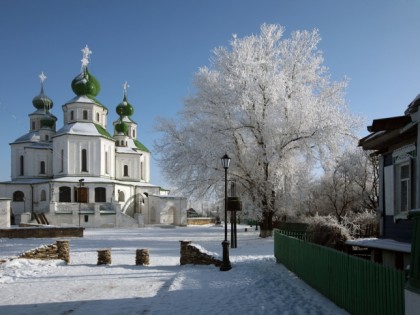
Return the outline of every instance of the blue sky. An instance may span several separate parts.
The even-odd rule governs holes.
[[[109,108],[108,131],[112,132],[112,122],[117,119],[115,108],[122,99],[124,80],[129,82],[128,98],[136,111],[132,117],[138,124],[138,138],[152,151],[153,141],[160,136],[153,129],[156,116],[174,117],[181,108],[185,97],[193,92],[192,79],[199,67],[209,65],[212,49],[219,46],[228,46],[233,33],[241,37],[258,33],[262,23],[273,23],[285,26],[287,38],[291,31],[318,28],[322,39],[319,48],[323,51],[326,65],[330,70],[332,79],[337,80],[347,76],[350,80],[346,98],[351,111],[365,117],[367,125],[374,118],[402,115],[407,106],[420,92],[420,1],[416,0],[317,0],[260,0],[256,1],[244,0],[117,0],[77,0],[67,1],[45,0],[32,1],[20,0],[0,0],[0,140],[0,180],[10,180],[10,148],[8,144],[29,130],[29,113],[33,112],[32,98],[39,93],[40,85],[38,76],[42,70],[46,75],[45,92],[54,102],[52,113],[58,117],[57,128],[63,126],[61,106],[74,96],[70,86],[71,81],[80,71],[82,54],[81,49],[87,44],[92,51],[89,69],[101,84],[101,91],[96,98]],[[152,161],[152,183],[165,186],[165,181],[156,164]],[[365,129],[360,132],[361,137],[366,134]]]

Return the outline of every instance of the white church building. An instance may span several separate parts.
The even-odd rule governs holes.
[[[71,84],[75,97],[62,105],[63,117],[63,126],[56,131],[57,118],[52,114],[53,102],[44,92],[45,74],[40,75],[41,91],[32,101],[35,111],[29,114],[29,131],[11,143],[11,180],[0,184],[0,197],[10,199],[11,212],[17,224],[21,222],[33,222],[39,213],[44,215],[50,224],[60,226],[109,227],[137,227],[149,224],[161,224],[186,225],[187,220],[186,215],[187,202],[185,198],[170,196],[167,191],[150,183],[150,163],[151,153],[137,138],[137,123],[131,119],[134,110],[127,98],[127,84],[124,85],[124,96],[122,102],[115,107],[119,117],[113,124],[113,136],[107,130],[108,109],[96,99],[100,89],[99,81],[88,71],[89,56],[91,52],[87,46],[83,49],[82,72],[74,78]]]

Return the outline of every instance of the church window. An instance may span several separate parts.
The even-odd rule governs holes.
[[[106,202],[106,189],[103,187],[96,187],[95,190],[95,202]]]
[[[71,202],[71,188],[67,186],[63,186],[59,187],[59,202]]]
[[[135,130],[133,128],[132,136],[133,134],[133,138],[137,137],[135,135]]]
[[[89,111],[85,110],[83,112],[83,120],[87,120],[88,118],[88,112]]]
[[[22,154],[20,157],[20,176],[23,176],[24,174],[24,157]]]
[[[40,174],[45,174],[45,161],[41,161],[40,164]]]
[[[21,202],[24,201],[24,193],[21,191],[15,191],[13,194],[13,201]]]
[[[70,120],[73,121],[74,119],[74,113],[73,109],[70,113]]]
[[[47,135],[45,135],[45,140],[48,141],[49,141],[49,136]]]
[[[44,190],[42,190],[40,196],[40,201],[46,201],[46,191]]]
[[[32,121],[32,125],[31,129],[34,130],[35,130],[36,126],[35,125],[35,121]]]
[[[125,196],[124,192],[119,190],[118,193],[118,201],[121,202],[125,202]]]
[[[140,174],[141,172],[140,176],[141,174],[141,179],[144,180],[143,172],[144,174],[143,166],[143,162],[141,162],[140,165]]]
[[[61,158],[60,156],[61,160],[61,172],[65,171],[64,170],[64,151],[62,148],[61,153]]]
[[[129,176],[128,173],[128,165],[124,165],[124,175],[122,176]]]
[[[87,166],[87,151],[86,149],[82,149],[81,154],[81,170],[82,172],[86,172],[88,171]]]
[[[98,113],[96,113],[96,119],[99,123],[100,119],[100,114]]]
[[[108,174],[108,152],[105,152],[105,173]]]

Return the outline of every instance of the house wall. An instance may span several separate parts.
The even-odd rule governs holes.
[[[392,216],[386,216],[385,219],[385,224],[384,233],[383,237],[388,238],[394,239],[398,241],[404,242],[411,243],[412,235],[412,230],[413,224],[411,220],[405,220],[405,219],[394,221],[394,217]]]

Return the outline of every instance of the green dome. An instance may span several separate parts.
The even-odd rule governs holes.
[[[99,83],[94,76],[90,74],[87,68],[85,68],[83,72],[74,78],[71,84],[72,89],[75,94],[79,96],[85,95],[96,96],[99,94],[100,89],[100,85]]]
[[[134,112],[134,108],[133,107],[127,100],[126,96],[124,95],[123,103],[122,101],[116,108],[116,113],[121,116],[132,116]]]
[[[128,128],[127,124],[123,122],[121,122],[115,125],[115,129],[118,133],[122,133],[127,134]]]
[[[39,95],[35,96],[32,101],[33,106],[38,109],[46,109],[48,110],[52,108],[53,106],[53,101],[45,94],[44,93],[43,89],[41,86],[41,91]]]
[[[57,120],[53,117],[49,115],[44,115],[40,122],[42,128],[43,127],[47,127],[52,128],[54,125],[56,121]]]

